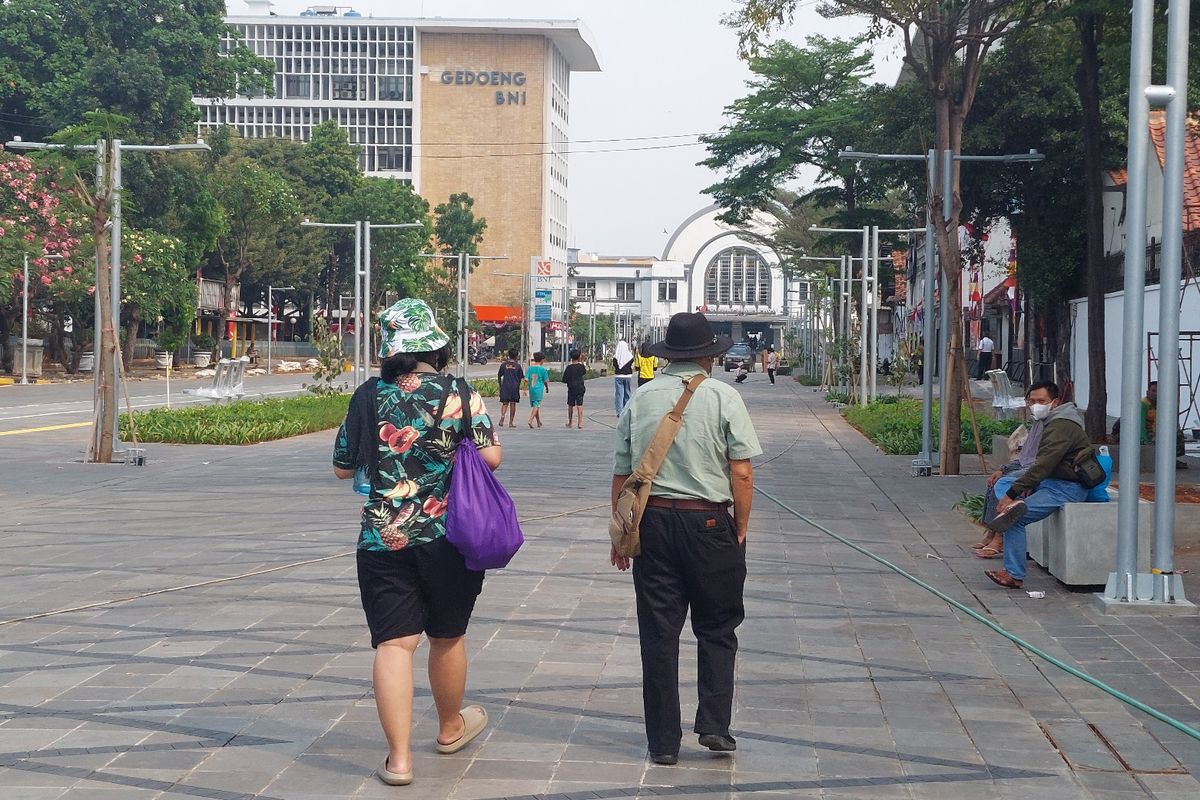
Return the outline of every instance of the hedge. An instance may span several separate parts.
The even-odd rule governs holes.
[[[870,403],[865,406],[848,406],[843,413],[848,422],[886,453],[896,455],[917,455],[921,447],[921,401],[907,398],[896,401],[890,397],[887,401]],[[1020,425],[1020,420],[995,420],[983,414],[977,414],[984,453],[990,453],[992,437],[996,435],[1009,435]],[[964,403],[962,411],[961,453],[974,453],[976,448],[968,411]],[[934,426],[932,433],[932,444],[935,449],[939,446],[938,406],[935,401],[933,412]]]

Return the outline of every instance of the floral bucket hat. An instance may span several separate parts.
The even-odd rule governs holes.
[[[380,329],[381,342],[379,358],[387,358],[398,354],[437,351],[449,343],[450,337],[438,326],[433,310],[422,300],[415,298],[404,298],[381,312],[378,318]]]

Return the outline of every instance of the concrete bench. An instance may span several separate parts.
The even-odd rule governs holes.
[[[1043,520],[1027,526],[1027,549],[1031,558],[1064,584],[1070,586],[1104,585],[1116,565],[1117,513],[1116,490],[1110,489],[1110,503],[1070,503]],[[1148,569],[1150,562],[1150,548],[1153,526],[1153,504],[1139,500],[1139,521],[1138,564]]]
[[[244,370],[248,360],[245,356],[236,360],[222,359],[214,366],[213,382],[210,386],[184,390],[185,394],[190,394],[215,400],[240,399],[245,393],[243,385]]]
[[[1015,412],[1025,409],[1024,395],[1016,392],[1007,374],[1002,370],[989,370],[986,374],[991,384],[993,392],[992,404],[998,419],[1009,419]]]

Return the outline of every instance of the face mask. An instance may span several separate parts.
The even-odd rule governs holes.
[[[1035,420],[1043,420],[1048,416],[1051,410],[1051,404],[1032,404],[1030,408],[1031,413]]]

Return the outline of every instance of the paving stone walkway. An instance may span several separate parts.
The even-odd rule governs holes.
[[[760,496],[753,516],[735,717],[736,755],[712,755],[688,736],[676,768],[646,762],[631,578],[608,567],[605,522],[611,449],[611,382],[589,386],[589,420],[583,431],[563,429],[562,392],[549,395],[544,430],[506,429],[504,476],[525,521],[527,544],[511,567],[488,577],[469,635],[469,699],[487,707],[493,723],[479,741],[455,756],[434,755],[435,720],[424,674],[417,675],[416,784],[387,788],[370,775],[384,753],[370,688],[371,650],[358,601],[352,557],[357,497],[329,475],[330,433],[246,448],[152,446],[144,468],[83,466],[69,431],[9,438],[0,474],[0,799],[189,798],[299,800],[359,798],[811,798],[1197,798],[1200,745],[1031,657],[918,587],[823,535]],[[755,470],[758,483],[793,506],[1045,648],[1192,725],[1200,719],[1200,620],[1100,616],[1085,593],[1069,592],[1035,568],[1026,587],[1048,590],[1043,601],[993,587],[966,548],[978,535],[949,505],[980,478],[911,479],[906,458],[881,456],[807,388],[754,376],[742,389],[766,449]],[[694,708],[695,654],[687,632],[682,661],[685,727]]]

